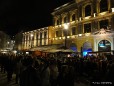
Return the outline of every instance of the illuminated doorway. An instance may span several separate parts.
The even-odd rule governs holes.
[[[75,52],[77,51],[77,47],[75,43],[73,43],[69,46],[71,47],[69,48]]]
[[[85,42],[83,45],[82,50],[83,56],[86,56],[88,52],[92,52],[92,46],[90,42]]]
[[[98,51],[111,51],[111,43],[107,40],[101,40],[98,44]]]

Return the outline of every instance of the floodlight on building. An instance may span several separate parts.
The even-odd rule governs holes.
[[[79,21],[81,21],[81,17],[80,16]]]
[[[112,8],[112,12],[114,12],[114,8]]]
[[[68,31],[69,23],[65,23],[64,25],[65,33],[65,48],[67,48],[67,39]]]
[[[96,13],[94,13],[94,17],[96,17]]]
[[[90,19],[91,16],[87,16],[87,17],[84,18],[86,19]]]
[[[79,34],[79,36],[82,36],[82,34]]]
[[[100,15],[104,15],[108,12],[103,12],[101,13],[100,14]]]

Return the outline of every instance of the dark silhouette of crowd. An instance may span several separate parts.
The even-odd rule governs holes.
[[[16,55],[4,54],[0,54],[0,65],[1,69],[0,71],[7,74],[7,80],[9,83],[12,79],[12,75],[15,74],[16,74],[15,81],[15,83],[20,85],[21,86],[74,86],[75,81],[76,82],[78,83],[83,82],[88,84],[93,85],[93,82],[111,82],[108,84],[114,84],[114,62],[113,55],[108,56],[106,55],[99,56],[99,55],[96,56],[92,55],[88,55],[84,57],[76,56],[68,58],[69,57],[60,57],[62,58],[55,56],[57,57],[45,56],[47,57],[41,56],[23,55]]]

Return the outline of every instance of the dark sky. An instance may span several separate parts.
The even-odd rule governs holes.
[[[0,30],[2,30],[6,32],[8,34],[12,36],[14,35],[23,29],[24,31],[31,30],[36,28],[40,28],[52,25],[52,16],[51,14],[56,7],[57,9],[57,7],[62,5],[70,1],[73,1],[71,0],[0,0]]]

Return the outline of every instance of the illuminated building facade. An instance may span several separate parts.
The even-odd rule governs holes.
[[[52,12],[53,17],[54,27],[53,32],[55,32],[55,37],[53,37],[54,44],[55,43],[63,43],[64,35],[64,24],[67,23],[69,24],[69,27],[67,33],[67,45],[68,47],[75,46],[78,52],[79,51],[80,53],[81,49],[83,51],[91,50],[89,51],[107,51],[114,50],[114,0],[74,0],[74,1],[67,3],[55,9],[53,13]]]
[[[64,45],[65,43],[65,37],[67,34],[67,41],[66,39],[67,45],[65,45],[69,48],[71,48],[79,52],[82,51],[109,51],[114,50],[114,0],[74,0],[59,7],[55,9],[54,8],[54,12],[52,12],[53,20],[53,26],[43,28],[36,30],[23,33],[24,38],[23,39],[23,45],[24,49],[28,49],[34,47],[40,46],[43,45],[60,44]],[[63,28],[66,28],[63,26],[67,23],[68,27],[67,31]]]
[[[48,34],[52,32],[49,30],[53,27],[51,26],[48,27],[40,28],[32,31],[24,32],[23,34],[22,45],[22,49],[29,50],[29,49],[36,48],[40,46],[44,46],[51,45],[51,40],[50,42],[51,34]]]

